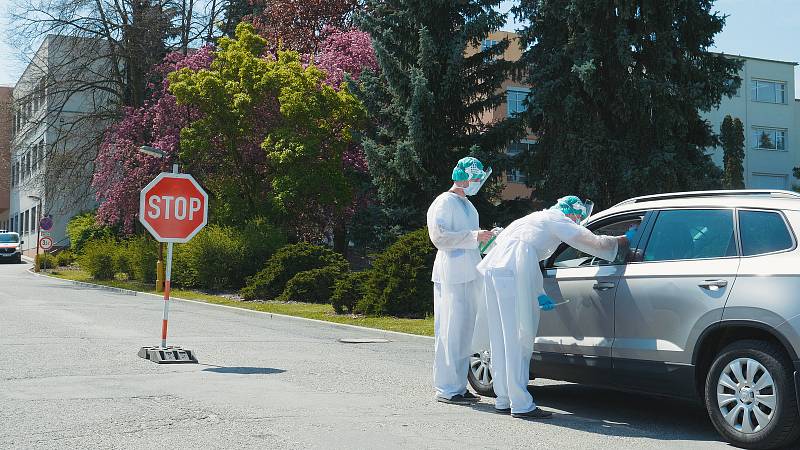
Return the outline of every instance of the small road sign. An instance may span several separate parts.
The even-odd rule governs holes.
[[[46,251],[52,248],[53,244],[53,239],[49,236],[45,236],[41,237],[39,242],[39,246],[41,249]]]
[[[43,217],[40,220],[39,226],[42,231],[48,231],[52,229],[53,225],[53,221],[52,216],[48,215]]]

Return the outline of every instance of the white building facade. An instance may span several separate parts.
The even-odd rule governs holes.
[[[36,251],[39,220],[45,215],[52,216],[54,226],[49,233],[56,247],[67,246],[66,225],[73,216],[96,206],[91,195],[76,196],[74,186],[83,186],[89,191],[93,167],[82,162],[75,162],[79,169],[69,173],[75,184],[70,187],[62,186],[54,171],[62,171],[72,159],[79,160],[76,149],[85,147],[87,142],[96,142],[104,127],[95,120],[82,120],[95,114],[99,105],[107,105],[110,95],[102,89],[81,89],[80,86],[89,84],[84,77],[97,77],[102,75],[103,66],[109,67],[98,54],[98,40],[47,35],[13,90],[14,109],[13,132],[11,143],[11,166],[9,230],[18,232],[24,242],[22,248],[30,254]]]
[[[797,63],[735,56],[745,61],[740,73],[742,84],[735,96],[731,98],[723,97],[720,107],[702,115],[710,122],[714,131],[720,134],[720,127],[726,115],[739,119],[743,122],[745,139],[744,180],[747,189],[790,189],[800,181],[793,177],[793,168],[800,165],[800,102],[795,100],[794,70]],[[723,152],[721,148],[716,148],[712,157],[719,166],[723,166]]]

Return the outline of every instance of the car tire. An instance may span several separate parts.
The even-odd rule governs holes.
[[[795,442],[800,434],[800,420],[791,363],[780,347],[770,342],[757,340],[741,340],[726,346],[716,357],[708,373],[705,385],[705,405],[714,427],[730,444],[749,449],[775,449]]]
[[[473,355],[469,359],[468,377],[468,382],[478,395],[486,397],[496,397],[493,387],[493,383],[491,371],[491,354],[489,350],[484,351]]]

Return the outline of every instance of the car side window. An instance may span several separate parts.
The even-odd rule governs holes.
[[[659,212],[642,259],[646,262],[700,259],[736,256],[737,252],[732,210],[668,210]]]
[[[623,251],[618,252],[617,257],[614,261],[606,261],[584,253],[571,247],[565,246],[557,256],[553,260],[552,267],[559,268],[568,268],[592,266],[605,265],[613,265],[624,264],[627,252]],[[624,220],[603,226],[593,231],[596,235],[621,236],[632,226],[639,226],[643,217],[636,217]]]
[[[739,223],[743,254],[745,256],[750,256],[775,252],[791,249],[794,245],[792,237],[782,216],[776,212],[739,210]]]

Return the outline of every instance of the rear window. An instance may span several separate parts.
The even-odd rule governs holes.
[[[758,211],[739,211],[739,222],[742,245],[743,255],[748,256],[776,252],[793,248],[792,237],[782,216],[778,212]]]
[[[661,261],[703,259],[736,256],[737,252],[734,234],[733,210],[668,210],[660,212],[657,219],[644,253],[644,261],[648,262]]]

